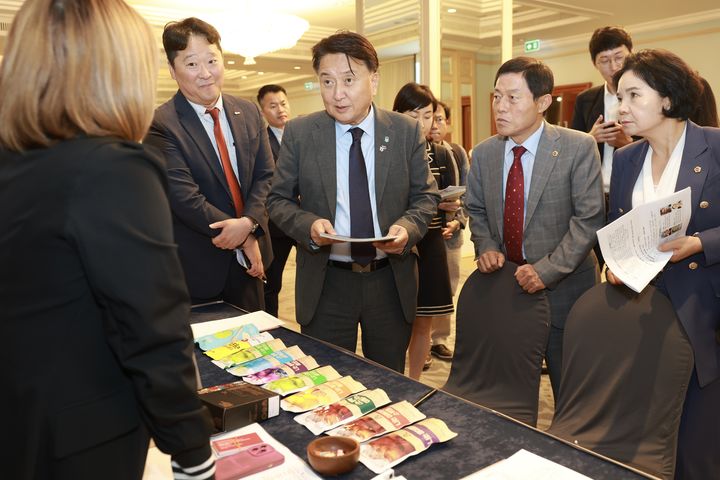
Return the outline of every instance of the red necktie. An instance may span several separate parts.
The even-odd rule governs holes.
[[[513,148],[514,160],[508,174],[505,195],[504,217],[503,228],[504,228],[503,235],[508,260],[518,264],[524,263],[522,250],[524,211],[524,181],[523,170],[521,160],[522,155],[526,152],[526,148],[522,146],[517,146]]]
[[[231,195],[235,209],[238,218],[242,216],[244,209],[244,203],[239,183],[232,168],[229,154],[219,120],[219,109],[216,107],[205,111],[212,116],[214,123],[214,133],[221,161],[226,179]]]

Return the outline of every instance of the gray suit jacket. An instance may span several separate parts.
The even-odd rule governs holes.
[[[310,229],[313,222],[324,217],[334,224],[337,192],[335,120],[324,111],[291,120],[285,127],[282,147],[273,179],[267,206],[272,221],[297,242],[296,320],[304,326],[312,320],[321,294],[330,251],[329,245],[314,252],[310,246]],[[406,116],[374,107],[375,117],[375,180],[379,222],[382,232],[386,233],[391,225],[397,224],[407,229],[409,240],[404,254],[389,256],[406,321],[411,322],[415,317],[417,290],[416,244],[423,236],[439,202],[436,184],[429,171],[425,151],[425,141],[422,137],[419,124]]]
[[[604,200],[598,151],[593,138],[585,133],[554,126],[546,123],[539,143],[532,174],[529,196],[526,202],[526,214],[523,243],[527,262],[532,264],[546,286],[551,308],[552,324],[562,329],[568,312],[577,298],[599,280],[596,259],[592,249],[596,241],[596,231],[604,225]],[[476,255],[492,250],[503,251],[503,160],[506,137],[496,135],[479,144],[473,149],[466,204],[471,218],[470,224]]]

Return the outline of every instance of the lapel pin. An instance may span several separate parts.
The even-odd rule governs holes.
[[[700,166],[695,166],[693,170],[696,173],[701,173],[702,169]]]
[[[384,138],[384,142],[386,143],[389,142],[389,136],[385,136]]]
[[[233,114],[235,115],[239,115],[242,113],[239,111],[234,111]]]
[[[385,145],[381,145],[379,148],[380,153],[381,152],[383,152],[388,148]]]
[[[554,157],[557,157],[559,154],[560,153],[556,150],[555,150],[550,154]]]

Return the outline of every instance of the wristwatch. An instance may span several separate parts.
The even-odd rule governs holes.
[[[249,232],[250,234],[254,234],[258,228],[259,226],[258,222],[257,222],[252,218],[248,216],[243,217],[246,218],[251,221],[252,225],[250,230]]]

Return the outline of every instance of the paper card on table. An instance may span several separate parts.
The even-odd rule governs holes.
[[[597,232],[598,240],[605,261],[612,273],[635,292],[641,292],[664,267],[672,256],[672,252],[660,252],[657,246],[685,235],[691,216],[691,189],[688,187],[664,198],[638,206]]]
[[[283,322],[277,318],[263,311],[257,311],[248,314],[206,322],[190,324],[193,332],[193,336],[196,340],[200,337],[217,332],[234,328],[250,323],[255,325],[261,331],[273,329],[282,326]]]
[[[298,346],[292,346],[286,349],[274,352],[270,354],[238,365],[227,370],[227,372],[240,377],[251,375],[263,370],[285,364],[297,359],[306,356]]]
[[[248,434],[235,436],[211,441],[211,446],[217,457],[222,457],[236,453],[250,446],[261,443],[263,442],[256,433],[250,433]]]
[[[320,234],[321,237],[336,240],[343,242],[360,243],[384,242],[394,240],[398,237],[394,235],[389,235],[380,237],[364,238],[355,238],[347,236],[337,235],[325,233]]]
[[[530,478],[534,480],[593,480],[588,477],[574,471],[523,449],[521,449],[510,457],[500,461],[468,476],[461,480],[526,480]]]
[[[312,356],[305,356],[284,364],[277,367],[272,367],[250,375],[244,376],[242,380],[255,385],[264,385],[273,381],[290,377],[318,368],[318,364]]]
[[[321,384],[340,378],[339,373],[331,366],[324,366],[314,370],[300,373],[294,376],[284,378],[270,382],[262,387],[266,389],[284,396],[296,393]]]
[[[327,405],[353,394],[365,390],[365,387],[350,376],[346,376],[289,396],[281,401],[281,408],[284,410],[297,413],[311,410],[320,406]]]
[[[418,421],[425,419],[427,417],[408,401],[402,401],[395,404],[382,408],[327,432],[328,435],[335,436],[340,436],[352,438],[361,443],[375,437],[395,431]]]
[[[254,433],[258,435],[263,442],[272,446],[276,452],[280,453],[285,459],[283,463],[268,470],[244,477],[245,480],[273,480],[282,479],[305,480],[315,480],[320,478],[301,458],[296,455],[288,448],[269,434],[260,424],[255,423],[245,427],[212,437],[212,440],[215,440]]]
[[[366,390],[349,396],[339,401],[296,416],[294,420],[299,423],[306,426],[313,434],[318,435],[326,431],[347,423],[375,410],[379,407],[388,404],[390,400],[386,393],[381,389],[376,389],[372,390]]]
[[[418,454],[428,449],[432,444],[445,442],[457,436],[457,433],[451,431],[443,421],[436,418],[429,418],[400,430],[372,440],[361,445],[360,456],[360,461],[371,470],[377,474],[402,462],[407,458]]]
[[[282,350],[286,348],[284,343],[281,339],[275,338],[267,342],[241,350],[230,355],[216,360],[212,360],[213,363],[221,368],[228,369],[241,364],[270,354],[274,352]]]

